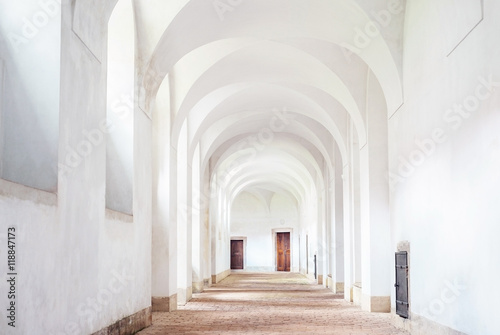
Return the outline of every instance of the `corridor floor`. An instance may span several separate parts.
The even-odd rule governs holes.
[[[383,335],[407,335],[402,331],[397,329],[390,324],[390,315],[365,312],[343,300],[343,296],[334,294],[320,285],[315,284],[300,274],[286,273],[257,273],[233,272],[230,276],[200,294],[194,294],[192,300],[173,313],[154,313],[152,326],[138,333],[140,335],[189,334],[290,334]]]

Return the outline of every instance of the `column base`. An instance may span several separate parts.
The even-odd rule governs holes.
[[[332,280],[334,279],[329,276],[327,279],[327,288],[329,288],[333,293],[337,294],[344,293],[344,283],[342,282],[335,282]]]
[[[150,326],[152,323],[152,309],[153,308],[149,307],[122,319],[109,326],[102,329],[96,332],[91,335],[130,335],[134,334],[143,329]]]
[[[212,283],[215,284],[221,281],[225,278],[229,276],[232,270],[228,269],[216,275],[212,275]]]
[[[362,304],[362,284],[358,282],[356,283],[354,283],[354,285],[352,289],[353,290],[352,297],[354,305],[361,306]]]
[[[362,294],[362,300],[361,305],[362,309],[370,312],[383,313],[389,313],[391,310],[391,296],[371,296]]]
[[[353,287],[348,287],[348,288],[344,290],[344,300],[348,301],[349,302],[353,302]]]
[[[177,294],[175,294],[169,297],[152,297],[152,311],[155,312],[171,312],[177,310]]]
[[[333,280],[331,275],[328,275],[326,279],[326,288],[329,288],[333,293],[334,291],[333,284]]]
[[[201,282],[193,282],[192,285],[192,292],[195,293],[199,293],[203,292],[205,285],[204,286],[204,281],[199,281]]]
[[[317,278],[317,283],[318,285],[322,285],[323,283],[323,275],[319,275],[318,273]]]
[[[192,286],[185,288],[178,288],[177,299],[178,304],[180,305],[184,305],[191,300],[192,296]]]

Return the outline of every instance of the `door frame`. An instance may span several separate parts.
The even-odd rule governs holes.
[[[246,270],[247,266],[247,237],[241,236],[232,236],[230,237],[229,250],[229,255],[230,259],[229,261],[231,265],[231,241],[236,240],[243,240],[243,269],[241,270],[231,270],[234,271],[241,271]]]
[[[273,261],[274,267],[274,271],[277,271],[278,267],[277,260],[277,234],[280,233],[290,233],[290,272],[295,272],[294,265],[293,260],[294,262],[293,249],[294,244],[293,241],[293,228],[275,228],[277,229],[272,229],[272,233],[271,234],[272,238],[273,252],[274,259]]]

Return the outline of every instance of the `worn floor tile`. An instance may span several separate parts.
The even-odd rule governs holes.
[[[300,274],[286,273],[252,273],[236,272],[221,282],[200,294],[195,294],[190,302],[173,313],[154,313],[152,326],[138,333],[139,335],[168,334],[303,334],[368,335],[406,335],[406,333],[393,327],[390,322],[390,315],[364,312],[359,308],[343,300],[343,296],[334,294],[320,285],[315,284]]]

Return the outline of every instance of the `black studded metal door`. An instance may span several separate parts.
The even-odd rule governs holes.
[[[396,287],[396,313],[402,317],[407,318],[409,317],[409,310],[408,287],[408,263],[407,254],[406,250],[401,252],[396,252],[395,256],[396,278],[395,289]]]

